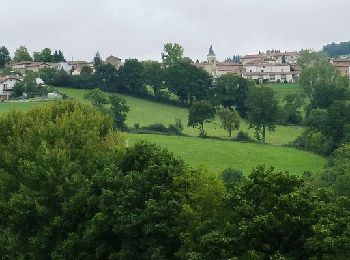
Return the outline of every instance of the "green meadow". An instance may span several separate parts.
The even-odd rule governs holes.
[[[188,109],[146,100],[140,98],[136,98],[124,95],[122,95],[125,99],[130,108],[126,122],[129,127],[133,127],[137,122],[140,126],[144,126],[156,123],[161,123],[167,125],[175,122],[175,118],[180,118],[185,127],[184,134],[192,136],[198,136],[200,130],[193,128],[187,127]],[[267,134],[267,143],[271,144],[280,145],[287,144],[301,135],[303,128],[298,126],[277,126],[276,131]],[[208,135],[211,136],[227,137],[228,133],[220,127],[220,123],[218,119],[213,122],[205,124],[205,129]],[[74,98],[83,102],[88,102],[82,98],[84,94],[87,90],[64,88],[57,88],[61,93],[65,93],[70,97]],[[240,131],[248,132],[251,137],[254,137],[254,130],[249,128],[245,122],[241,122]],[[233,133],[236,134],[237,131]]]
[[[291,173],[300,175],[305,171],[319,171],[326,163],[326,159],[317,155],[302,151],[289,147],[236,142],[228,141],[221,141],[191,137],[186,137],[170,136],[147,134],[143,135],[127,133],[128,144],[131,145],[136,142],[142,140],[150,141],[168,149],[176,155],[182,158],[193,167],[201,166],[202,165],[214,172],[219,172],[229,167],[236,169],[242,170],[245,174],[249,173],[252,168],[260,164],[264,164],[268,167],[272,166],[279,171],[287,171]]]
[[[143,135],[127,133],[127,140],[130,145],[139,140],[146,140],[167,148],[177,156],[181,157],[190,165],[196,167],[200,165],[204,165],[213,172],[217,172],[229,167],[242,170],[246,173],[259,164],[264,164],[268,166],[273,166],[280,171],[288,171],[297,174],[301,174],[305,171],[319,171],[326,163],[326,159],[317,155],[292,148],[284,146],[299,136],[303,132],[303,127],[293,126],[277,126],[276,131],[267,134],[267,145],[248,143],[198,138],[198,129],[186,127],[187,121],[188,109],[132,97],[123,95],[130,108],[126,122],[129,127],[133,127],[135,123],[144,126],[156,123],[161,123],[167,125],[173,123],[176,118],[180,118],[185,128],[184,132],[188,137],[158,135],[148,134]],[[36,106],[43,104],[44,102],[5,102],[0,104],[0,113],[5,113],[13,109],[24,111]],[[209,136],[227,137],[227,132],[221,128],[218,119],[213,122],[205,124],[205,129]],[[81,102],[88,103],[83,97],[87,90],[67,88],[57,88],[57,90]],[[291,85],[279,84],[274,86],[280,99],[288,93],[296,93],[301,90],[298,85]],[[254,131],[249,129],[246,123],[242,122],[240,128],[243,132],[248,132],[251,137],[254,137]],[[232,134],[236,135],[237,131]]]

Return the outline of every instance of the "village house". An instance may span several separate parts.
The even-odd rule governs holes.
[[[9,100],[13,89],[16,83],[23,80],[23,78],[22,77],[10,75],[11,76],[8,76],[0,77],[0,101],[4,101]]]
[[[107,57],[105,62],[108,64],[114,65],[113,66],[117,69],[119,69],[122,64],[122,59],[119,58],[112,55],[108,56],[110,57]]]
[[[283,63],[290,64],[295,64],[300,54],[300,52],[296,51],[289,52],[285,51],[286,52],[276,51],[267,51],[266,53],[262,52],[260,52],[257,54],[245,55],[242,59],[242,61],[243,65],[250,64],[266,63],[273,64],[279,64]]]
[[[20,61],[22,62],[13,63],[11,67],[12,67],[12,70],[23,75],[24,74],[28,71],[34,72],[38,72],[41,69],[47,68],[51,68],[52,67],[49,63],[43,62],[24,61]]]
[[[242,71],[242,66],[240,63],[230,62],[221,62],[217,61],[216,56],[213,50],[212,46],[210,46],[208,55],[207,56],[207,61],[203,62],[201,62],[197,61],[194,65],[205,70],[206,71],[212,76],[215,78],[222,76],[220,75],[230,74],[234,74],[241,75]]]
[[[350,58],[337,58],[332,60],[331,59],[331,64],[339,70],[343,76],[350,77]]]
[[[93,64],[91,62],[83,61],[69,61],[68,60],[67,65],[71,66],[71,70],[69,71],[73,74],[71,75],[80,75],[80,73],[83,67],[88,66],[86,67],[91,67],[93,70]]]
[[[291,66],[288,64],[280,64],[274,63],[276,64],[264,63],[260,63],[256,64],[249,64],[243,65],[243,71],[242,75],[244,78],[254,80],[260,83],[267,82],[274,82],[291,83],[296,82],[299,77],[299,71],[295,71],[291,70]]]

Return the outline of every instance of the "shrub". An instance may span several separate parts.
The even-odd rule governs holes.
[[[134,126],[134,127],[136,130],[140,129],[140,124],[139,123],[135,123]]]
[[[243,141],[254,142],[254,141],[249,135],[247,132],[239,131],[235,139],[235,140],[239,141]]]

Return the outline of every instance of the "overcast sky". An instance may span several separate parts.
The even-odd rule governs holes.
[[[12,52],[20,45],[26,45],[31,52],[47,47],[63,50],[67,59],[91,60],[98,50],[103,58],[112,54],[122,58],[159,59],[164,43],[169,42],[178,42],[185,48],[185,55],[195,59],[204,60],[211,43],[219,60],[235,54],[248,54],[268,49],[297,50],[304,48],[320,49],[326,43],[350,40],[350,0],[180,0],[0,0],[2,4],[2,12],[0,26],[1,37],[0,44],[8,47]]]

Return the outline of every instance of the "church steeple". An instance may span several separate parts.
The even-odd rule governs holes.
[[[210,45],[208,56],[211,55],[211,56],[215,56],[215,54],[213,50],[212,45]]]
[[[212,44],[211,46],[210,44],[209,52],[207,56],[207,59],[209,63],[215,63],[216,61],[216,56],[213,50]]]

